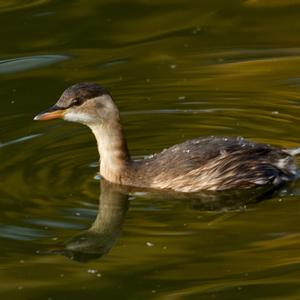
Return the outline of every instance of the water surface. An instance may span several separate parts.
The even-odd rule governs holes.
[[[3,299],[164,299],[298,299],[300,295],[300,181],[285,188],[270,199],[256,203],[243,202],[239,195],[233,195],[225,206],[209,200],[205,203],[193,199],[178,199],[161,195],[134,194],[127,198],[119,195],[118,191],[105,193],[97,175],[98,156],[92,135],[86,127],[59,121],[44,123],[31,121],[35,114],[53,104],[66,87],[79,81],[96,81],[109,88],[122,112],[122,118],[129,146],[134,157],[139,158],[189,138],[210,135],[244,136],[249,139],[285,147],[294,147],[300,144],[299,118],[300,114],[300,55],[299,24],[300,1],[271,0],[151,1],[142,0],[68,1],[35,0],[25,1],[12,0],[0,3],[0,102],[0,216],[0,294]]]

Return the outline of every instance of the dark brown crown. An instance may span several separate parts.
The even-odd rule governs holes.
[[[102,87],[96,83],[80,83],[73,85],[66,89],[61,96],[57,104],[61,107],[68,107],[74,105],[79,105],[88,100],[97,97],[104,95],[109,95],[109,92],[103,87]]]

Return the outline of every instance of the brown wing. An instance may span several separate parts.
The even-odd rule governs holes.
[[[295,170],[292,157],[280,149],[266,145],[253,143],[240,138],[222,138],[210,137],[208,138],[190,140],[167,149],[160,153],[143,161],[137,169],[138,175],[140,182],[145,181],[155,188],[167,188],[179,191],[190,192],[203,189],[210,190],[219,190],[242,187],[250,187],[265,184],[272,182],[277,178],[284,180],[285,178],[289,179],[292,174],[289,172]]]

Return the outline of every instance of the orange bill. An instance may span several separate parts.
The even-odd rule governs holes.
[[[59,107],[55,105],[44,111],[34,117],[34,120],[40,120],[44,121],[54,119],[64,118],[63,117],[65,111],[64,109]]]

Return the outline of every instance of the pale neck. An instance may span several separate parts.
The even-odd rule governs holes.
[[[130,160],[129,154],[126,141],[124,137],[122,128],[120,123],[117,119],[107,124],[94,124],[90,126],[91,129],[94,134],[97,141],[98,150],[100,157],[100,174],[106,179],[112,182],[121,183],[121,176],[124,170],[127,166]]]

